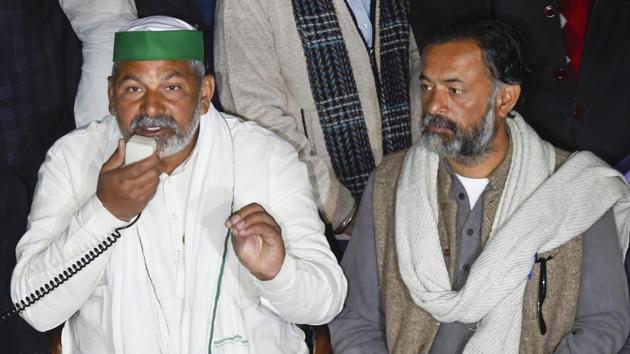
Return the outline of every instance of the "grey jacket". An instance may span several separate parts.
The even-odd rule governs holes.
[[[565,337],[555,349],[554,353],[616,353],[622,345],[630,327],[630,305],[628,301],[628,287],[618,240],[613,211],[610,210],[584,233],[581,285],[573,331]],[[344,308],[333,322],[329,324],[334,352],[341,354],[387,354],[387,344],[385,338],[385,321],[379,293],[374,238],[374,228],[372,212],[374,180],[372,176],[361,201],[353,234],[341,264],[348,281],[348,293]],[[454,353],[460,351],[468,340],[471,334],[465,325],[457,323],[441,324],[440,332],[449,338],[438,338],[431,349],[431,353]]]

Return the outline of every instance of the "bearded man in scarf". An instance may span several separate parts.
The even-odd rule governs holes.
[[[336,353],[618,353],[630,329],[628,291],[622,259],[628,243],[630,191],[622,175],[590,152],[567,153],[542,140],[514,109],[525,71],[520,41],[514,30],[500,21],[464,19],[446,23],[424,47],[420,81],[423,112],[421,141],[407,151],[388,157],[372,176],[362,200],[354,232],[342,263],[350,288],[344,310],[330,326]]]

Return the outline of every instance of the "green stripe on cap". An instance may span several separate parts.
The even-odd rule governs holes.
[[[203,61],[203,35],[201,31],[181,30],[173,31],[153,31],[119,32],[115,33],[113,61],[116,62],[121,61],[168,60],[194,60]]]

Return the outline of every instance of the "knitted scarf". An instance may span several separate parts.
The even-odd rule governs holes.
[[[478,323],[477,330],[466,345],[464,353],[518,353],[521,332],[523,296],[528,274],[532,267],[535,255],[558,247],[584,232],[613,206],[622,246],[628,244],[630,200],[629,189],[622,176],[590,152],[581,152],[573,155],[554,174],[555,156],[553,146],[541,140],[519,115],[508,121],[513,147],[511,166],[493,223],[488,242],[472,267],[466,283],[460,291],[452,291],[438,235],[437,174],[439,157],[418,145],[411,149],[405,158],[397,190],[396,231],[396,243],[400,273],[414,302],[441,322]]]
[[[368,178],[375,166],[367,130],[356,84],[342,33],[332,0],[293,0],[293,11],[304,52],[310,84],[328,152],[337,178],[345,186],[358,198],[362,193]],[[383,152],[386,154],[398,151],[411,145],[409,93],[409,70],[408,57],[409,27],[407,19],[408,5],[407,0],[393,0],[380,3],[380,23],[378,32],[380,41],[380,66],[382,70],[378,73],[376,61],[371,53],[370,56],[379,96],[382,124]]]

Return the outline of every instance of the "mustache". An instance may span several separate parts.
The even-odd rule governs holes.
[[[169,128],[177,132],[181,129],[178,124],[172,116],[165,116],[161,115],[153,117],[147,116],[140,116],[133,119],[130,129],[132,132],[139,128]]]
[[[442,115],[425,114],[422,119],[421,123],[423,128],[431,127],[451,130],[456,135],[460,130],[456,123],[453,122]]]

